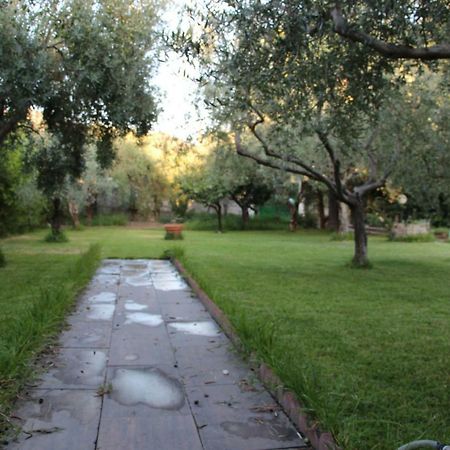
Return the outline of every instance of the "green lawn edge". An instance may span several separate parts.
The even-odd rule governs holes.
[[[33,376],[34,370],[33,363],[41,352],[49,346],[62,329],[67,314],[73,306],[75,300],[79,292],[88,284],[99,264],[101,256],[101,249],[99,244],[91,244],[87,250],[79,255],[66,261],[61,261],[57,265],[58,276],[37,284],[37,286],[29,286],[27,304],[25,308],[18,309],[16,316],[12,315],[2,322],[0,346],[0,413],[0,435],[10,427],[7,418],[12,406],[24,384]],[[13,259],[7,266],[10,272],[20,272],[17,265],[25,262]],[[29,255],[27,259],[40,258],[39,255]],[[42,265],[41,270],[45,271],[46,267]],[[26,284],[27,280],[20,280]]]

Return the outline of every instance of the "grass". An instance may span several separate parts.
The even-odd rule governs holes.
[[[383,237],[369,237],[369,254],[373,267],[367,271],[348,268],[354,244],[350,241],[330,241],[329,235],[313,232],[231,232],[220,234],[209,232],[185,231],[185,241],[164,241],[164,230],[100,228],[68,233],[70,242],[56,245],[43,243],[43,231],[3,240],[0,244],[8,258],[8,266],[0,271],[0,304],[18,321],[25,312],[21,304],[30,302],[30,293],[23,292],[25,284],[52,283],[59,272],[55,266],[68,267],[93,243],[100,242],[104,257],[159,257],[164,253],[180,257],[191,274],[227,314],[248,348],[257,352],[297,394],[327,429],[333,432],[342,447],[347,450],[378,449],[391,450],[412,439],[426,438],[450,441],[450,401],[449,376],[450,356],[449,295],[450,245],[442,242],[410,243],[389,242]]]
[[[2,312],[0,319],[0,412],[7,412],[24,382],[32,375],[33,369],[30,363],[37,354],[45,348],[61,328],[65,317],[72,304],[76,294],[91,278],[100,258],[100,250],[98,245],[92,245],[82,254],[77,253],[60,254],[49,251],[42,254],[29,254],[21,252],[8,252],[8,265],[0,271],[0,308]],[[5,424],[1,420],[4,416],[0,415],[0,433]],[[55,243],[48,246],[54,247]]]
[[[391,241],[400,242],[432,242],[436,240],[436,238],[433,233],[422,233],[424,234],[411,235],[401,236],[397,236],[389,235],[388,239]]]

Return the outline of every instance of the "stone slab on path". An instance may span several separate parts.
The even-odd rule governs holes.
[[[7,449],[62,450],[273,450],[307,448],[291,422],[258,380],[170,262],[157,260],[105,260],[80,299],[76,311],[68,318],[69,328],[61,334],[56,354],[46,357],[45,366],[50,368],[28,391],[18,405],[14,416],[22,430],[16,439],[8,445]]]

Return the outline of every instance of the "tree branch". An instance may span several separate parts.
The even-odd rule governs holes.
[[[354,192],[360,197],[362,197],[368,193],[380,187],[384,186],[385,182],[386,184],[387,175],[381,178],[381,179],[373,181],[369,181],[360,186],[358,186],[354,188]]]
[[[347,197],[347,193],[343,186],[341,176],[340,165],[340,161],[336,157],[336,153],[329,139],[327,134],[320,130],[316,128],[316,132],[320,140],[327,152],[333,167],[333,173],[336,186],[337,195],[343,198]]]
[[[291,167],[284,167],[272,161],[267,160],[247,151],[242,147],[239,133],[237,131],[235,134],[235,142],[236,150],[238,154],[247,158],[251,159],[261,165],[272,168],[278,170],[283,170],[287,172],[299,175],[311,177],[312,176],[308,172]]]
[[[343,15],[340,7],[337,5],[331,10],[331,15],[334,25],[334,31],[341,36],[355,42],[361,43],[371,48],[387,58],[399,59],[403,58],[425,60],[450,59],[450,43],[444,43],[428,47],[414,47],[403,45],[392,44],[375,38],[364,32],[355,29],[347,23],[347,21]]]
[[[258,119],[253,123],[248,124],[249,129],[260,143],[266,155],[270,157],[297,165],[303,169],[305,175],[323,183],[328,187],[339,195],[336,191],[336,187],[330,179],[316,170],[310,165],[298,158],[290,155],[282,156],[278,153],[273,151],[269,146],[257,129],[257,126],[264,123],[264,117],[254,106],[250,105],[253,111],[258,115]]]

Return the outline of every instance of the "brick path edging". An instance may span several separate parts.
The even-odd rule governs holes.
[[[336,443],[331,433],[321,430],[318,423],[310,419],[294,393],[286,389],[279,378],[270,367],[264,363],[260,363],[256,370],[261,380],[266,387],[277,400],[291,420],[298,428],[304,437],[308,439],[311,446],[316,450],[343,450]],[[230,321],[220,308],[216,305],[189,274],[180,261],[173,259],[172,261],[205,307],[214,319],[221,327],[236,347],[240,349],[244,348]]]

